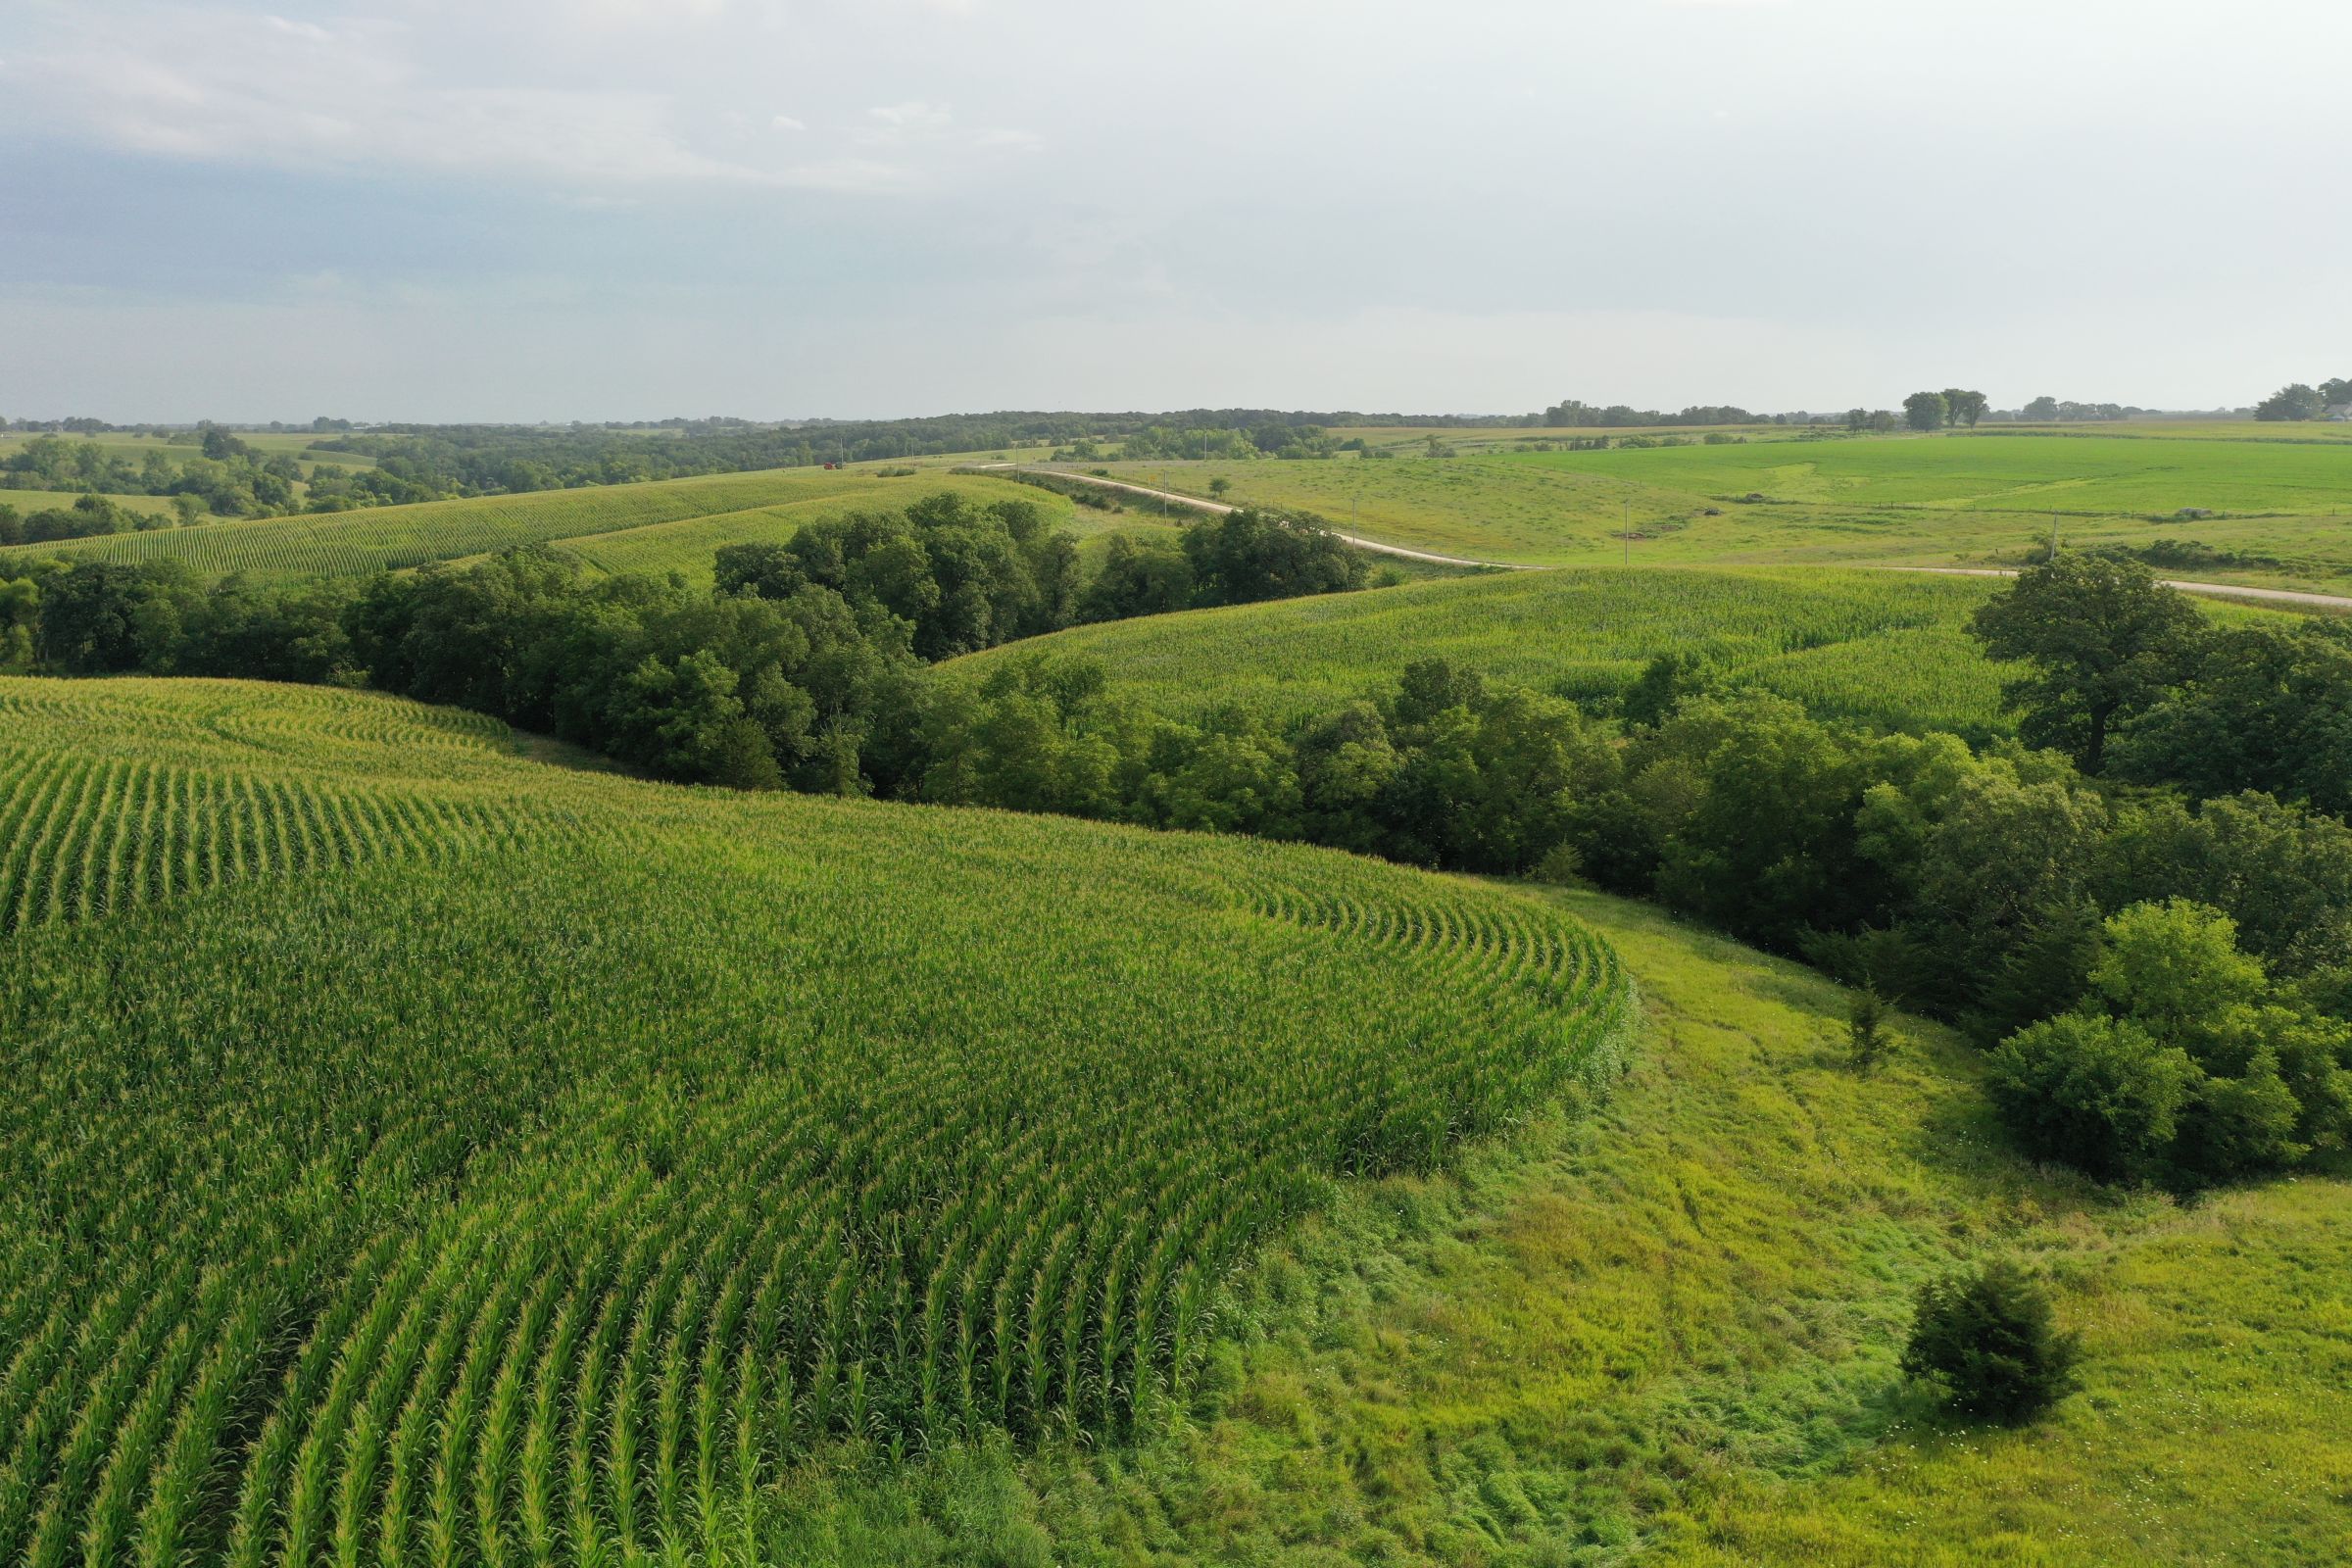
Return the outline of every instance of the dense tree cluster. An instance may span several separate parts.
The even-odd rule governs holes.
[[[25,515],[7,503],[0,503],[0,545],[43,543],[172,525],[175,518],[131,511],[108,496],[84,492],[67,506],[39,508]]]
[[[1120,457],[1125,460],[1182,459],[1238,461],[1269,457],[1294,459],[1328,457],[1342,445],[1319,424],[1264,423],[1251,428],[1206,428],[1155,423],[1127,433],[1121,440]]]
[[[1593,406],[1572,398],[1546,408],[1540,420],[1546,427],[1564,428],[1658,426],[1695,426],[1721,424],[1742,424],[1759,422],[1761,417],[1747,410],[1733,406],[1691,406],[1672,414],[1654,410],[1640,410],[1624,405]]]
[[[2062,400],[2044,394],[2033,399],[2022,408],[2019,416],[2026,421],[2037,423],[2062,422],[2118,421],[2148,411],[2135,407],[2110,403],[2092,403]]]
[[[0,483],[15,488],[183,497],[188,503],[175,519],[189,522],[206,512],[223,515],[272,514],[292,509],[302,470],[290,456],[264,454],[216,425],[172,438],[196,450],[180,458],[151,447],[133,459],[123,450],[48,434],[35,436],[16,452],[0,460]],[[83,533],[120,531],[127,523],[116,518],[114,526],[83,528]],[[78,536],[64,534],[35,534],[33,538]]]
[[[2005,688],[2027,743],[2065,750],[2085,774],[2112,773],[2132,783],[2178,785],[2200,797],[2251,787],[2341,816],[2352,809],[2352,623],[2311,616],[2216,627],[2137,562],[2105,553],[2069,553],[2020,575],[2011,588],[1980,609],[1973,626],[1993,658],[2021,663],[2026,671]]]
[[[1987,412],[1988,402],[1984,393],[1961,388],[1946,388],[1940,392],[1925,390],[1910,395],[1904,402],[1904,419],[1912,429],[1924,432],[1949,426],[1976,426]],[[1849,427],[1861,410],[1848,415]],[[1870,416],[1870,422],[1875,429],[1879,423],[1875,416]]]
[[[2273,422],[2306,421],[2322,417],[2329,409],[2352,406],[2352,378],[2335,378],[2324,381],[2318,386],[2297,382],[2282,387],[2255,407],[2255,417],[2259,420]]]

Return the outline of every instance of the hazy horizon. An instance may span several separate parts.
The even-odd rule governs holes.
[[[1571,397],[1666,409],[1726,402],[1763,411],[1893,406],[1918,387],[1977,386],[2004,409],[2039,395],[2187,410],[2251,404],[2283,382],[2351,373],[2352,301],[2335,260],[2352,251],[2352,208],[2333,200],[2335,74],[2352,51],[2352,13],[2304,0],[2233,8],[2091,0],[2060,11],[2005,0],[1936,14],[1848,0],[1654,0],[1424,9],[1394,3],[1101,8],[1003,0],[628,0],[247,5],[33,0],[1,22],[0,413],[19,417],[572,421],[729,414],[754,419],[899,417],[945,410],[1264,408],[1514,414]]]

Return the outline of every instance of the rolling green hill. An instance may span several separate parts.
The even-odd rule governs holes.
[[[26,917],[0,946],[0,1558],[15,1563],[597,1560],[648,1551],[702,1558],[760,1527],[772,1479],[815,1446],[847,1443],[898,1458],[989,1427],[1105,1440],[1156,1421],[1214,1337],[1224,1278],[1263,1239],[1329,1200],[1334,1176],[1434,1166],[1457,1141],[1503,1127],[1617,1060],[1626,989],[1607,947],[1539,897],[1311,851],[984,813],[686,791],[543,766],[496,726],[359,695],[215,682],[56,682],[0,679],[15,832],[5,900]]]
[[[2352,1543],[2352,1180],[2312,1178],[2218,1194],[2192,1205],[2097,1189],[2013,1157],[1977,1090],[1981,1054],[1937,1028],[1906,1019],[1892,1062],[1858,1075],[1840,1052],[1846,995],[1818,976],[1620,899],[1562,893],[1562,906],[1608,937],[1640,983],[1649,1024],[1631,1073],[1596,1111],[1539,1118],[1440,1177],[1398,1176],[1354,1188],[1243,1273],[1193,1422],[1131,1452],[965,1450],[892,1482],[814,1470],[791,1478],[766,1544],[767,1559],[858,1565],[996,1562],[1322,1568],[1329,1564],[1728,1568],[2113,1568],[2117,1564],[2333,1568]],[[2085,1390],[2024,1431],[1946,1425],[1903,1384],[1895,1368],[1917,1283],[1973,1257],[2017,1254],[2053,1279],[2061,1321],[2085,1334]]]
[[[728,544],[786,541],[808,520],[836,514],[858,502],[898,507],[916,497],[954,491],[981,503],[1013,498],[1037,505],[1054,524],[1073,533],[1091,534],[1115,525],[1105,514],[1073,506],[1067,499],[1046,491],[983,477],[927,471],[918,481],[907,475],[871,482],[864,489],[727,513],[559,539],[554,542],[604,573],[681,574],[696,587],[708,588],[712,581],[715,551]]]
[[[0,575],[32,560],[182,561],[204,578],[239,572],[264,579],[355,576],[487,554],[521,544],[559,543],[574,548],[608,534],[690,521],[706,524],[691,535],[639,539],[614,550],[615,570],[679,567],[709,576],[709,552],[737,538],[734,527],[713,519],[736,516],[745,538],[774,537],[778,508],[813,510],[902,505],[915,495],[949,486],[1063,509],[1068,505],[1041,491],[993,479],[875,475],[871,470],[790,469],[426,503],[328,514],[236,520],[47,544],[0,548]]]
[[[2054,511],[2066,541],[2143,547],[2162,539],[2193,541],[2226,558],[2195,565],[2197,577],[2340,592],[2352,572],[2352,447],[2330,440],[2258,440],[2203,435],[2059,434],[2055,431],[1806,440],[1759,437],[1742,444],[1682,446],[1590,452],[1487,450],[1440,460],[1222,463],[1152,462],[1110,466],[1117,477],[1203,495],[1214,478],[1229,482],[1229,499],[1316,512],[1347,531],[1396,545],[1510,564],[1598,565],[1629,559],[1636,564],[2013,564],[2047,535]],[[2177,516],[2185,508],[2214,515]]]
[[[2007,728],[1998,705],[2001,675],[1965,633],[1966,618],[1996,585],[1984,580],[1855,571],[1764,570],[1559,571],[1455,578],[1357,594],[1280,602],[1100,624],[967,656],[945,667],[974,678],[1004,661],[1043,651],[1088,656],[1102,661],[1114,686],[1172,715],[1196,716],[1226,703],[1244,702],[1285,718],[1319,710],[1391,683],[1408,661],[1438,657],[1505,681],[1583,699],[1614,697],[1658,653],[1676,651],[1701,658],[1730,678],[1783,692],[1824,716],[1983,735]]]
[[[2193,1207],[2101,1190],[2014,1159],[1976,1089],[1977,1053],[1915,1021],[1890,1066],[1857,1075],[1834,1044],[1845,999],[1831,983],[1619,899],[1422,874],[1329,852],[982,812],[684,790],[547,763],[548,747],[482,719],[360,693],[214,681],[0,679],[0,1053],[15,1094],[0,1126],[0,1554],[22,1563],[667,1560],[751,1563],[1609,1564],[2340,1561],[2352,1466],[2352,1183],[2325,1176],[2213,1196]],[[2023,1433],[1943,1429],[1894,1370],[1911,1290],[1935,1271],[1998,1250],[2034,1259],[2087,1341],[2086,1392]],[[1627,1054],[1629,980],[1648,1018]]]

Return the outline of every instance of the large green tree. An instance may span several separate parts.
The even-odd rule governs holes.
[[[2022,572],[2010,586],[1977,611],[1971,628],[1994,659],[2029,663],[2031,672],[2007,684],[2003,700],[2021,715],[2020,734],[2030,745],[2061,747],[2086,774],[2098,775],[2105,763],[2110,735],[2118,722],[2162,698],[2191,658],[2204,623],[2194,606],[2136,562],[2074,553]]]
[[[2266,421],[2300,421],[2318,418],[2325,410],[2326,401],[2320,391],[2305,383],[2290,383],[2261,402],[2256,408],[2255,418]]]
[[[1912,429],[1923,432],[1936,430],[1945,423],[1948,411],[1947,400],[1943,394],[1932,391],[1919,391],[1904,399],[1904,409],[1906,421]]]

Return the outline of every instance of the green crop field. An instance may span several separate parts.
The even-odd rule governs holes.
[[[367,693],[257,683],[125,679],[103,682],[0,679],[0,933],[31,924],[111,914],[228,881],[352,865],[400,856],[441,857],[512,840],[525,822],[568,818],[558,799],[564,775],[545,768],[516,770],[516,740],[495,720]]]
[[[0,698],[32,764],[11,763],[11,904],[29,914],[0,949],[0,1046],[12,1094],[0,1121],[0,1560],[24,1564],[590,1561],[709,1552],[744,1539],[771,1479],[819,1442],[912,1454],[985,1426],[1112,1440],[1188,1386],[1232,1266],[1348,1173],[1425,1167],[1615,1060],[1626,992],[1607,947],[1540,897],[1316,852],[1004,815],[683,791],[534,764],[496,727],[356,695],[239,684],[3,680]],[[447,789],[464,789],[480,811],[451,834]]]
[[[2184,506],[2226,512],[2341,513],[2352,507],[2352,455],[2328,444],[2177,441],[2158,445],[2088,436],[1953,433],[1944,435],[1523,455],[1514,460],[1539,466],[1613,477],[1630,462],[1643,482],[1723,500],[1757,491],[1775,501],[1835,502],[1859,506],[2090,514],[2142,514],[2164,518]]]
[[[2002,676],[1965,633],[1966,618],[1993,590],[1990,581],[1869,572],[1753,568],[1492,574],[1394,588],[1086,626],[965,657],[946,668],[976,677],[1005,659],[1045,650],[1102,660],[1114,685],[1163,711],[1192,717],[1236,701],[1284,718],[1314,712],[1386,685],[1413,659],[1441,657],[1498,679],[1584,700],[1613,698],[1654,655],[1671,650],[1700,658],[1729,677],[1794,697],[1822,716],[1985,736],[2008,727],[1997,703]]]
[[[2154,437],[2050,432],[1800,440],[1759,434],[1747,443],[1578,452],[1489,451],[1437,460],[1221,463],[1148,462],[1105,466],[1118,477],[1202,495],[1213,478],[1228,480],[1231,499],[1316,513],[1343,529],[1388,543],[1482,560],[1528,564],[2015,564],[2047,538],[2054,511],[2066,542],[2139,547],[2185,539],[2237,559],[2173,574],[2341,592],[2352,575],[2352,450],[2330,437],[2275,440],[2177,434]],[[2182,508],[2214,513],[2212,517],[2176,517]]]
[[[355,576],[486,554],[517,545],[563,541],[574,546],[595,535],[812,501],[835,502],[842,511],[864,504],[903,504],[917,483],[939,488],[939,478],[878,479],[863,471],[798,468],[438,502],[322,514],[233,520],[183,528],[0,549],[0,573],[31,560],[183,561],[204,577],[240,573],[265,578]],[[1006,498],[1041,499],[1043,491],[986,478],[960,482]],[[694,551],[657,549],[672,564],[686,564]],[[695,545],[732,542],[714,527]]]
[[[484,719],[361,693],[221,681],[1,679],[0,1052],[13,1093],[0,1129],[0,1556],[13,1563],[680,1562],[1325,1564],[2179,1562],[2338,1562],[2352,1470],[2352,1183],[2322,1176],[2176,1204],[2106,1192],[2014,1159],[1976,1090],[1977,1053],[1916,1021],[1888,1069],[1857,1076],[1831,1045],[1845,1002],[1833,984],[1621,900],[1431,875],[1328,852],[996,813],[679,789],[546,763],[546,747]],[[1932,1272],[1996,1250],[2034,1256],[2090,1348],[2086,1392],[2027,1432],[1953,1431],[1924,1421],[1893,1367],[1911,1289]],[[1574,594],[1573,576],[1544,573],[1317,601],[1315,610],[1475,590]],[[1768,608],[1799,581],[1850,603],[1856,584],[1739,572],[1701,591]],[[1216,628],[1223,611],[1148,624]]]

